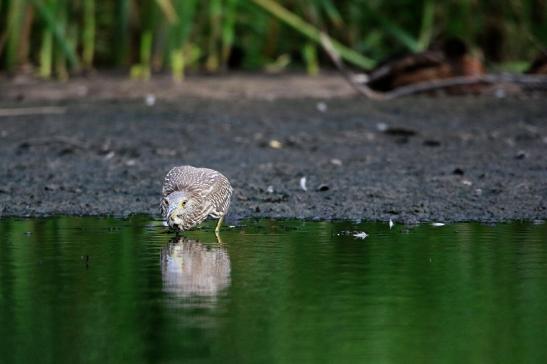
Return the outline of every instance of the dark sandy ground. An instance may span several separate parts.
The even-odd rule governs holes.
[[[55,214],[98,215],[102,214],[125,215],[136,213],[157,214],[162,180],[171,166],[186,164],[216,168],[230,178],[235,189],[228,221],[251,217],[388,220],[410,223],[429,221],[477,221],[494,222],[518,219],[547,220],[547,99],[539,97],[504,98],[484,97],[415,97],[380,103],[340,94],[333,95],[312,93],[281,98],[244,97],[236,92],[233,97],[216,98],[203,96],[164,97],[159,93],[153,106],[148,106],[140,96],[129,99],[61,96],[47,101],[17,96],[4,84],[0,98],[0,144],[0,216],[41,216]],[[54,114],[7,116],[6,108],[21,108],[38,105],[58,106]],[[301,188],[301,177],[306,177],[307,192]]]

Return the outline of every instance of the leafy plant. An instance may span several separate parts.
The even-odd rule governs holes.
[[[132,78],[148,79],[154,71],[170,70],[174,80],[182,80],[187,69],[204,69],[215,72],[231,67],[253,70],[282,70],[288,67],[304,67],[309,74],[316,74],[322,65],[329,65],[321,50],[321,37],[327,36],[342,58],[355,67],[367,70],[394,53],[422,51],[443,38],[458,36],[476,49],[482,49],[487,61],[503,64],[526,64],[547,47],[547,0],[502,0],[495,2],[468,0],[401,0],[397,2],[374,0],[206,0],[115,0],[107,1],[85,0],[0,0],[0,71],[16,72],[22,69],[35,69],[38,76],[65,78],[84,69],[120,67],[129,68]]]

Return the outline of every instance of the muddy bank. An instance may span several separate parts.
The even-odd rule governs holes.
[[[57,112],[40,115],[0,116],[0,212],[2,216],[38,216],[55,214],[98,215],[102,214],[125,215],[136,213],[157,214],[162,178],[170,167],[184,163],[218,169],[231,179],[235,189],[229,220],[251,217],[392,220],[410,223],[426,221],[500,221],[518,219],[547,219],[547,103],[541,98],[506,99],[462,97],[452,98],[407,98],[385,103],[368,102],[360,98],[301,98],[270,101],[237,97],[224,99],[188,96],[174,99],[158,97],[150,107],[141,98],[124,101],[113,98],[91,101],[87,98],[56,99]],[[47,105],[42,101],[18,101],[10,97],[0,97],[0,109]],[[301,187],[301,177],[306,177],[306,192]]]

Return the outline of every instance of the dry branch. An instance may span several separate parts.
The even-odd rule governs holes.
[[[38,115],[59,114],[63,114],[66,112],[66,108],[62,107],[48,106],[42,107],[36,107],[14,108],[0,108],[0,117],[24,116],[33,115]]]
[[[394,99],[399,97],[448,88],[456,86],[467,86],[483,84],[498,86],[516,85],[525,88],[537,90],[547,90],[547,76],[543,75],[517,74],[489,74],[477,76],[466,76],[434,80],[421,82],[400,87],[388,92],[379,92],[372,89],[366,84],[371,81],[367,75],[358,75],[353,73],[346,67],[327,36],[323,34],[321,36],[321,43],[326,53],[339,71],[355,90],[369,99],[382,101]]]

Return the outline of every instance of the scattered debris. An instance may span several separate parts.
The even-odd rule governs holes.
[[[353,74],[352,77],[352,81],[358,83],[368,83],[370,79],[368,75],[363,73],[359,73],[361,74]]]
[[[510,138],[507,138],[504,140],[507,145],[511,147],[514,147],[515,146],[515,142],[514,140]]]
[[[274,192],[274,189],[272,185],[269,185],[267,188],[267,192],[271,194],[272,193]]]
[[[430,139],[425,139],[423,143],[424,146],[433,147],[437,147],[441,145],[441,142],[436,140]]]
[[[380,122],[376,124],[376,127],[378,131],[383,132],[387,131],[388,130],[388,126],[387,124],[383,122]]]
[[[156,101],[156,99],[155,95],[151,94],[147,94],[145,97],[145,104],[150,107],[155,105]]]
[[[462,179],[462,184],[466,185],[467,186],[471,186],[472,184],[473,183],[469,180],[465,179],[463,181]]]
[[[129,159],[131,160],[127,160],[125,163],[126,166],[134,166],[136,165],[136,161],[133,159]]]
[[[106,160],[110,160],[111,159],[115,156],[115,152],[114,151],[110,151],[109,153],[105,155],[104,159]]]
[[[288,201],[288,195],[284,193],[272,193],[268,195],[270,196],[260,199],[264,202],[276,203],[280,203]]]
[[[431,226],[438,227],[444,226],[445,224],[446,223],[435,222],[431,224]]]
[[[394,223],[390,217],[389,222],[389,227],[391,230],[394,225]]]
[[[48,106],[41,107],[36,107],[14,108],[4,108],[0,109],[0,117],[24,116],[29,115],[42,115],[59,114],[63,114],[67,111],[65,107]]]
[[[44,188],[45,191],[55,191],[59,189],[60,187],[59,185],[55,184],[47,184]]]
[[[318,111],[323,113],[327,111],[328,107],[326,103],[324,102],[318,102],[316,106]]]
[[[341,160],[336,158],[332,158],[330,161],[330,163],[337,166],[341,166],[342,165],[342,161]]]
[[[306,182],[306,177],[302,177],[300,180],[300,186],[303,191],[307,191]]]
[[[281,142],[275,139],[271,139],[269,143],[269,146],[274,149],[281,149],[283,145],[282,144]]]
[[[30,147],[52,145],[55,144],[64,146],[68,150],[73,151],[77,149],[82,150],[89,150],[90,146],[78,139],[71,138],[62,136],[53,136],[47,138],[43,137],[31,138],[20,144],[19,143],[18,149],[23,150],[28,150]]]
[[[344,230],[345,231],[341,231],[335,235],[338,236],[351,236],[358,239],[364,239],[369,236],[366,232],[362,231],[358,231]]]
[[[528,156],[526,152],[521,150],[522,151],[518,151],[515,156],[515,159],[521,160],[526,158]]]
[[[318,186],[317,191],[324,192],[329,190],[329,186],[325,184],[322,184]]]
[[[409,137],[417,134],[418,133],[414,130],[402,127],[388,127],[388,128],[384,130],[384,133],[388,135],[395,136]]]
[[[456,175],[460,175],[460,176],[464,175],[464,170],[460,168],[455,168],[452,173],[452,174]]]
[[[353,238],[354,237],[358,239],[364,239],[369,235],[365,233],[367,232],[361,231],[363,232],[356,232],[353,234]]]

